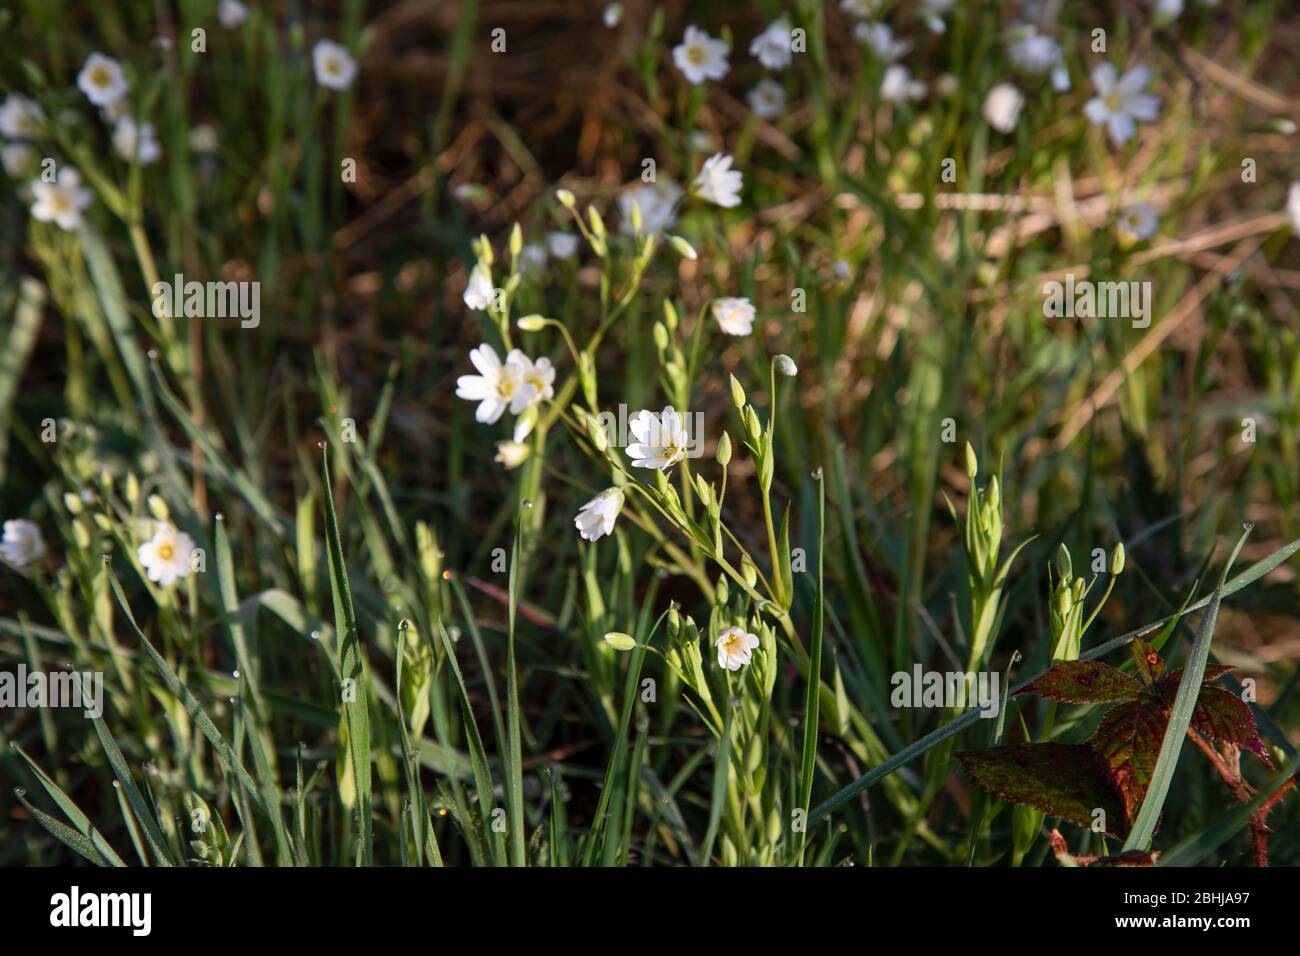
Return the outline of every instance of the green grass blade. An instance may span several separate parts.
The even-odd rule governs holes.
[[[825,481],[820,476],[817,480],[819,493],[817,587],[814,604],[813,627],[810,642],[805,704],[804,734],[801,760],[799,809],[804,812],[805,820],[810,806],[818,740],[821,681],[821,664],[823,645],[825,503]],[[807,825],[799,829],[797,860],[799,866],[803,865],[807,836]]]
[[[124,866],[126,865],[70,797],[39,766],[17,743],[13,742],[10,747],[24,760],[45,790],[69,819],[77,832],[89,845],[90,854],[77,850],[92,861],[101,865]]]

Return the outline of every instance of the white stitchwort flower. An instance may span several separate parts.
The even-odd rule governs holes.
[[[517,356],[516,361],[520,370],[520,379],[533,391],[526,404],[533,404],[545,399],[553,398],[556,370],[549,358],[544,356],[536,360],[531,360],[517,349],[512,351],[511,356]]]
[[[727,46],[723,41],[712,38],[708,33],[693,26],[687,26],[684,34],[683,41],[673,49],[673,57],[675,64],[691,84],[701,84],[707,79],[717,80],[724,77],[728,71]]]
[[[1052,37],[1040,32],[1036,26],[1031,24],[1013,24],[1007,32],[1008,54],[1012,62],[1020,69],[1033,74],[1043,74],[1050,70],[1061,59],[1061,50],[1057,41]]]
[[[792,60],[792,36],[789,24],[779,19],[770,25],[751,42],[749,53],[758,59],[765,68],[773,70],[781,70],[789,66]]]
[[[751,663],[753,651],[759,647],[759,637],[733,625],[729,625],[721,629],[716,641],[718,666],[734,672]]]
[[[1159,110],[1159,100],[1153,95],[1143,92],[1151,78],[1150,70],[1140,66],[1131,69],[1118,79],[1116,68],[1110,62],[1102,62],[1093,69],[1091,78],[1098,95],[1087,102],[1084,109],[1085,116],[1094,124],[1106,124],[1112,143],[1123,144],[1135,134],[1137,120],[1148,121],[1155,119]]]
[[[196,153],[203,155],[216,153],[219,145],[218,134],[214,127],[205,123],[194,126],[188,133],[188,142],[190,149]]]
[[[495,296],[495,292],[488,267],[480,262],[472,271],[469,282],[463,295],[463,299],[467,307],[475,311],[483,311],[491,305]]]
[[[1158,227],[1158,216],[1153,207],[1144,203],[1138,203],[1129,206],[1122,211],[1118,219],[1118,226],[1121,231],[1139,240],[1149,239],[1156,231]]]
[[[141,166],[148,165],[158,160],[161,155],[161,148],[156,138],[154,127],[151,123],[136,124],[131,117],[125,116],[118,120],[113,130],[112,139],[115,148],[121,157],[128,160],[135,158]]]
[[[653,183],[641,183],[623,192],[618,199],[622,231],[629,235],[651,235],[660,233],[669,228],[676,222],[675,207],[683,192],[681,187],[669,180],[660,180]],[[633,203],[639,208],[642,228],[638,231],[633,229],[631,217]]]
[[[94,51],[87,59],[77,78],[77,85],[96,107],[108,107],[124,97],[130,88],[119,61]]]
[[[572,258],[578,250],[579,240],[578,236],[570,233],[553,231],[546,234],[546,244],[550,255],[557,259],[566,260]]]
[[[898,64],[891,64],[885,71],[882,81],[880,96],[886,101],[893,103],[899,103],[917,99],[923,96],[926,88],[924,82],[918,80],[914,80],[908,68]]]
[[[93,200],[93,192],[81,186],[80,174],[74,168],[66,166],[59,170],[55,182],[36,181],[31,184],[33,200],[31,215],[40,222],[53,222],[66,231],[74,231],[81,225],[82,211],[89,207]]]
[[[527,243],[521,249],[519,256],[519,271],[526,274],[537,274],[543,272],[547,266],[548,254],[546,246],[539,243]]]
[[[218,20],[225,29],[233,29],[239,27],[248,19],[249,11],[245,5],[237,0],[221,0],[218,6]]]
[[[44,114],[39,105],[27,97],[17,94],[9,94],[0,105],[0,134],[10,139],[19,140],[35,139],[44,120]]]
[[[514,414],[519,414],[532,403],[537,394],[533,386],[524,377],[530,363],[520,350],[515,349],[508,353],[505,363],[501,361],[494,349],[486,343],[471,351],[470,360],[480,374],[459,376],[457,383],[456,397],[480,403],[475,416],[477,421],[488,424],[498,421],[507,408]]]
[[[943,15],[951,11],[955,4],[956,0],[922,0],[920,16],[933,33],[945,33],[946,26]]]
[[[864,19],[875,15],[881,8],[882,0],[841,0],[840,5],[841,9],[853,16]]]
[[[894,38],[891,28],[885,23],[864,23],[856,24],[854,31],[854,38],[869,47],[877,58],[887,63],[894,62],[909,51],[912,45],[910,41]]]
[[[740,203],[739,193],[743,184],[743,178],[741,172],[731,169],[733,159],[729,154],[717,153],[706,160],[699,174],[694,181],[694,190],[699,196],[707,201],[726,208],[734,207]]]
[[[575,517],[575,526],[584,540],[593,541],[612,533],[615,522],[622,509],[625,498],[623,491],[618,488],[608,488],[584,504]]]
[[[150,581],[167,587],[191,574],[191,557],[194,547],[194,541],[187,533],[178,531],[167,524],[161,524],[150,540],[140,545],[138,549],[138,558]]]
[[[747,98],[751,108],[756,115],[764,119],[773,119],[780,116],[785,111],[786,103],[786,94],[781,84],[770,78],[765,78],[760,80],[748,94]]]
[[[720,298],[714,301],[712,311],[722,331],[730,335],[737,336],[750,335],[757,311],[748,298],[739,297],[737,298]]]
[[[1286,209],[1286,214],[1292,228],[1300,236],[1300,182],[1292,182],[1289,188]]]
[[[1184,0],[1154,0],[1154,18],[1156,25],[1161,26],[1169,24],[1180,16],[1184,9]]]
[[[1025,101],[1023,95],[1010,83],[1001,83],[992,88],[987,95],[982,110],[985,120],[997,131],[1005,134],[1010,132],[1015,128]]]
[[[672,406],[667,406],[659,416],[649,410],[641,410],[629,420],[628,426],[637,441],[628,445],[625,451],[633,466],[665,470],[686,458],[689,445],[689,437],[681,418]]]
[[[315,76],[318,83],[327,88],[340,91],[349,88],[354,80],[357,68],[355,61],[345,47],[329,39],[321,39],[315,45],[312,53]]]
[[[24,143],[9,143],[0,148],[0,161],[7,175],[16,180],[23,179],[33,171],[36,159],[36,153],[30,146]]]
[[[4,521],[3,536],[0,540],[0,558],[15,568],[22,569],[43,557],[46,553],[46,546],[39,528],[35,523],[25,519],[13,519]]]

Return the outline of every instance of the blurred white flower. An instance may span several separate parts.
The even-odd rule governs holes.
[[[729,154],[717,153],[706,160],[699,174],[694,181],[694,190],[704,200],[726,208],[734,207],[740,203],[739,193],[743,184],[743,178],[741,172],[731,169],[733,159]]]
[[[245,5],[237,0],[220,0],[218,7],[218,19],[223,28],[230,29],[237,28],[248,19],[249,11]]]
[[[546,234],[546,242],[550,255],[558,259],[567,260],[576,254],[579,243],[579,237],[573,234],[557,231],[553,231]]]
[[[618,488],[608,488],[584,504],[575,517],[575,526],[584,540],[593,541],[612,533],[617,518],[621,511],[625,499],[623,491]]]
[[[36,159],[36,153],[30,146],[24,143],[10,143],[0,148],[0,160],[7,175],[16,180],[24,179],[34,170]]]
[[[161,155],[161,148],[156,138],[154,127],[151,123],[136,124],[132,117],[126,116],[118,120],[113,130],[112,141],[117,153],[128,161],[135,159],[143,166],[157,161]]]
[[[1120,214],[1118,220],[1118,226],[1121,231],[1139,240],[1149,239],[1157,230],[1159,221],[1156,211],[1147,203],[1138,203],[1126,207]]]
[[[881,8],[883,0],[841,0],[840,8],[854,17],[867,18],[875,15]]]
[[[901,39],[895,40],[891,29],[886,23],[863,23],[856,24],[854,31],[854,38],[869,47],[877,58],[887,63],[894,62],[909,51],[912,45],[910,41]]]
[[[792,38],[790,26],[786,21],[778,20],[770,25],[751,42],[749,53],[758,59],[765,68],[773,70],[781,70],[790,65],[792,58]]]
[[[747,98],[751,108],[756,115],[764,119],[773,119],[780,116],[785,111],[786,103],[786,94],[781,84],[770,78],[765,78],[760,80],[748,94]]]
[[[1154,21],[1159,26],[1166,25],[1179,17],[1184,9],[1184,0],[1154,0]]]
[[[898,64],[891,64],[885,71],[882,81],[880,94],[882,99],[888,102],[897,103],[918,99],[924,95],[926,86],[922,81],[914,80],[908,68]]]
[[[1052,37],[1040,32],[1034,24],[1014,24],[1007,30],[1008,56],[1017,67],[1027,72],[1040,75],[1047,72],[1057,65],[1061,58],[1061,50],[1057,41]]]
[[[191,150],[200,154],[211,154],[217,152],[218,146],[218,135],[216,129],[209,124],[200,124],[193,127],[188,133],[188,143]]]
[[[730,335],[739,336],[750,335],[757,311],[748,298],[733,298],[727,297],[714,300],[712,310],[715,318],[723,332]]]
[[[1094,124],[1106,124],[1111,141],[1118,145],[1130,139],[1136,131],[1136,121],[1155,120],[1159,110],[1159,100],[1153,95],[1142,92],[1151,80],[1150,71],[1144,67],[1134,67],[1117,80],[1117,70],[1110,62],[1102,62],[1092,70],[1091,78],[1098,95],[1087,102],[1084,109],[1085,116]]]
[[[992,88],[987,95],[983,105],[983,115],[989,125],[999,132],[1008,134],[1015,128],[1025,101],[1023,95],[1010,83],[1001,83]]]
[[[554,383],[556,376],[556,371],[549,358],[544,356],[536,360],[531,360],[517,349],[511,352],[507,360],[507,364],[513,359],[518,366],[520,379],[532,390],[526,404],[530,405],[554,396]]]
[[[34,523],[25,519],[13,519],[4,521],[3,536],[0,540],[0,558],[13,567],[21,569],[37,561],[46,554],[46,547],[39,527]]]
[[[669,180],[660,180],[653,183],[639,183],[621,194],[618,199],[622,231],[629,235],[651,235],[661,233],[676,222],[675,207],[683,192],[680,186]],[[640,211],[641,229],[633,230],[631,212],[634,202]]]
[[[538,274],[545,270],[548,260],[547,248],[539,243],[527,243],[522,247],[519,257],[519,265],[521,273],[530,274]]]
[[[488,267],[479,262],[473,270],[463,296],[463,300],[468,308],[475,311],[483,311],[491,305],[495,296],[495,292]]]
[[[9,94],[0,105],[0,134],[10,139],[19,140],[27,140],[35,138],[39,133],[40,126],[44,120],[44,114],[39,105],[32,100],[19,94]]]
[[[531,449],[527,444],[512,440],[497,442],[497,453],[493,460],[503,465],[505,469],[511,470],[520,466],[527,460],[531,453]]]
[[[356,62],[344,46],[328,39],[321,39],[315,45],[312,52],[313,64],[316,80],[321,86],[338,91],[345,90],[351,86],[357,70]]]
[[[508,354],[506,362],[502,363],[494,349],[486,343],[471,351],[469,358],[480,374],[460,376],[457,382],[456,397],[480,403],[476,411],[476,421],[491,424],[497,422],[508,407],[513,414],[520,414],[534,399],[533,386],[525,382],[523,377],[525,360],[522,352],[516,349]]]
[[[686,26],[682,43],[673,48],[674,63],[691,84],[701,84],[707,79],[722,79],[728,71],[727,46],[723,41],[712,38],[708,33],[693,26]]]
[[[1289,187],[1286,210],[1287,217],[1294,231],[1300,236],[1300,182],[1293,182]]]
[[[94,52],[89,55],[77,79],[77,85],[96,107],[108,107],[124,97],[130,88],[119,62],[98,52]]]
[[[621,22],[623,14],[623,8],[621,3],[610,3],[603,10],[602,18],[604,25],[608,28],[613,29]]]
[[[955,4],[955,0],[922,0],[920,15],[930,30],[935,33],[945,33],[946,27],[943,15],[951,11]]]
[[[92,191],[81,186],[81,176],[75,168],[65,166],[57,172],[55,183],[38,180],[30,184],[33,200],[31,215],[40,222],[53,222],[66,231],[74,231],[81,225],[82,211],[88,208],[94,200]]]
[[[624,453],[631,459],[631,466],[664,470],[685,459],[689,446],[689,437],[679,415],[672,406],[667,406],[659,416],[649,410],[641,410],[629,420],[628,426],[637,441],[628,445]]]
[[[137,556],[149,580],[166,588],[180,579],[188,577],[191,572],[191,557],[194,547],[194,541],[187,533],[179,531],[164,523],[158,527],[152,538],[139,546]]]
[[[758,637],[738,627],[729,625],[721,629],[716,641],[718,666],[734,672],[751,663],[753,651],[758,648],[760,643]]]

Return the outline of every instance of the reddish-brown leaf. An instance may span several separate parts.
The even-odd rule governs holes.
[[[1136,700],[1144,688],[1137,680],[1100,661],[1071,661],[1055,665],[1040,677],[1021,689],[1017,694],[1030,693],[1057,701],[1080,704],[1087,703],[1107,703]]]
[[[1150,686],[1157,683],[1165,674],[1166,666],[1164,661],[1156,650],[1149,644],[1139,638],[1133,640],[1130,646],[1132,655],[1137,667],[1138,678],[1145,685]]]
[[[1108,770],[1110,781],[1122,796],[1127,817],[1130,821],[1142,802],[1153,774],[1168,720],[1164,709],[1152,703],[1134,702],[1119,705],[1106,713],[1088,744],[1103,760]]]
[[[1193,712],[1191,726],[1197,733],[1216,741],[1230,743],[1254,753],[1271,768],[1273,761],[1258,734],[1256,723],[1248,705],[1235,695],[1221,688],[1205,686],[1201,688],[1200,695]]]
[[[978,751],[957,753],[972,781],[984,789],[1004,799],[1027,805],[1085,826],[1092,825],[1096,808],[1104,811],[1107,831],[1119,836],[1126,830],[1128,819],[1118,793],[1107,781],[1106,769],[1092,749],[1082,744],[1039,743],[1017,743]]]
[[[1169,672],[1161,679],[1157,688],[1162,700],[1172,707],[1183,674],[1184,668],[1180,667]],[[1206,663],[1202,684],[1208,685],[1234,668],[1230,665]]]

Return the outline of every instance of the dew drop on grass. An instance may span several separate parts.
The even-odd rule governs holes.
[[[308,634],[309,640],[319,640],[320,635],[320,631],[313,630]]]
[[[522,503],[523,509],[532,509],[533,505],[532,500],[525,499]]]
[[[811,471],[811,476],[813,480],[818,481],[822,480],[823,474],[823,470],[820,466]]]
[[[240,673],[238,669],[237,669],[232,672],[232,677],[237,680],[240,678]]]

